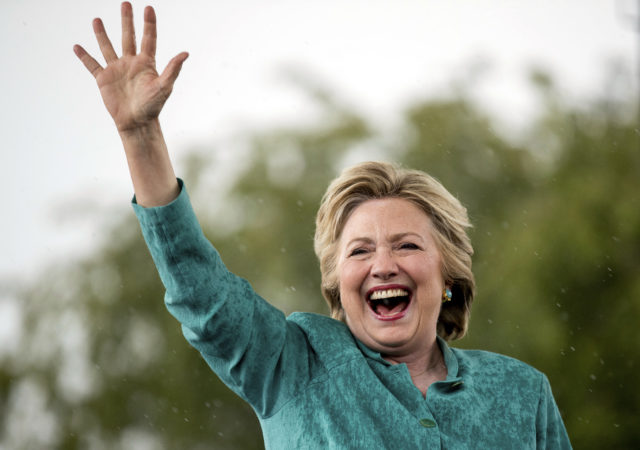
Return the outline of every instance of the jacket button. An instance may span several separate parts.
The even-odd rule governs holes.
[[[433,421],[429,419],[425,418],[421,419],[420,418],[419,422],[423,427],[428,428],[432,428],[436,426],[436,423]]]

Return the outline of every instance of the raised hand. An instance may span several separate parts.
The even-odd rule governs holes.
[[[103,67],[79,45],[74,46],[75,53],[96,80],[103,100],[120,133],[136,132],[147,127],[157,119],[164,104],[170,95],[183,63],[189,55],[185,52],[180,53],[171,60],[161,74],[157,73],[155,58],[157,36],[156,31],[156,16],[152,7],[147,6],[144,11],[144,26],[140,52],[137,53],[132,7],[129,2],[124,2],[121,7],[122,29],[122,56],[118,57],[105,30],[102,21],[97,17],[93,22],[93,29],[107,67]]]
[[[122,56],[118,57],[100,19],[94,19],[93,28],[102,53],[107,63],[104,68],[79,45],[74,45],[74,52],[97,81],[103,101],[112,117],[122,140],[138,204],[145,206],[157,206],[167,204],[179,194],[179,188],[158,119],[161,110],[170,94],[183,63],[188,56],[186,52],[180,53],[171,60],[161,74],[156,71],[155,64],[156,38],[156,17],[153,8],[146,7],[144,13],[144,28],[140,52],[137,54],[132,8],[130,2],[124,2],[121,7],[122,27]]]

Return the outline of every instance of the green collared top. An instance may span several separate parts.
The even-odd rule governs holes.
[[[546,378],[541,372],[515,359],[493,353],[450,348],[444,340],[438,339],[448,371],[447,379],[430,385],[425,399],[413,383],[405,364],[392,365],[356,339],[344,323],[319,314],[295,313],[288,317],[258,296],[246,281],[228,271],[216,251],[203,234],[191,206],[186,190],[180,181],[182,191],[177,199],[164,207],[146,208],[133,204],[145,238],[166,290],[165,302],[168,309],[181,323],[185,337],[201,354],[216,374],[235,392],[252,406],[260,420],[266,449],[479,449],[572,448]]]

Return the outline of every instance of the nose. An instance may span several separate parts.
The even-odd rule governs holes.
[[[376,253],[372,262],[371,273],[373,277],[382,280],[388,280],[398,275],[399,270],[394,257],[388,249],[379,249]]]

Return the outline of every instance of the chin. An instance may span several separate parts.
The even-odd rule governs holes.
[[[366,344],[375,346],[376,350],[386,353],[393,353],[400,352],[410,344],[410,340],[408,330],[391,329],[391,327],[383,330],[365,330],[369,343],[362,341]],[[393,328],[398,328],[397,326]]]

